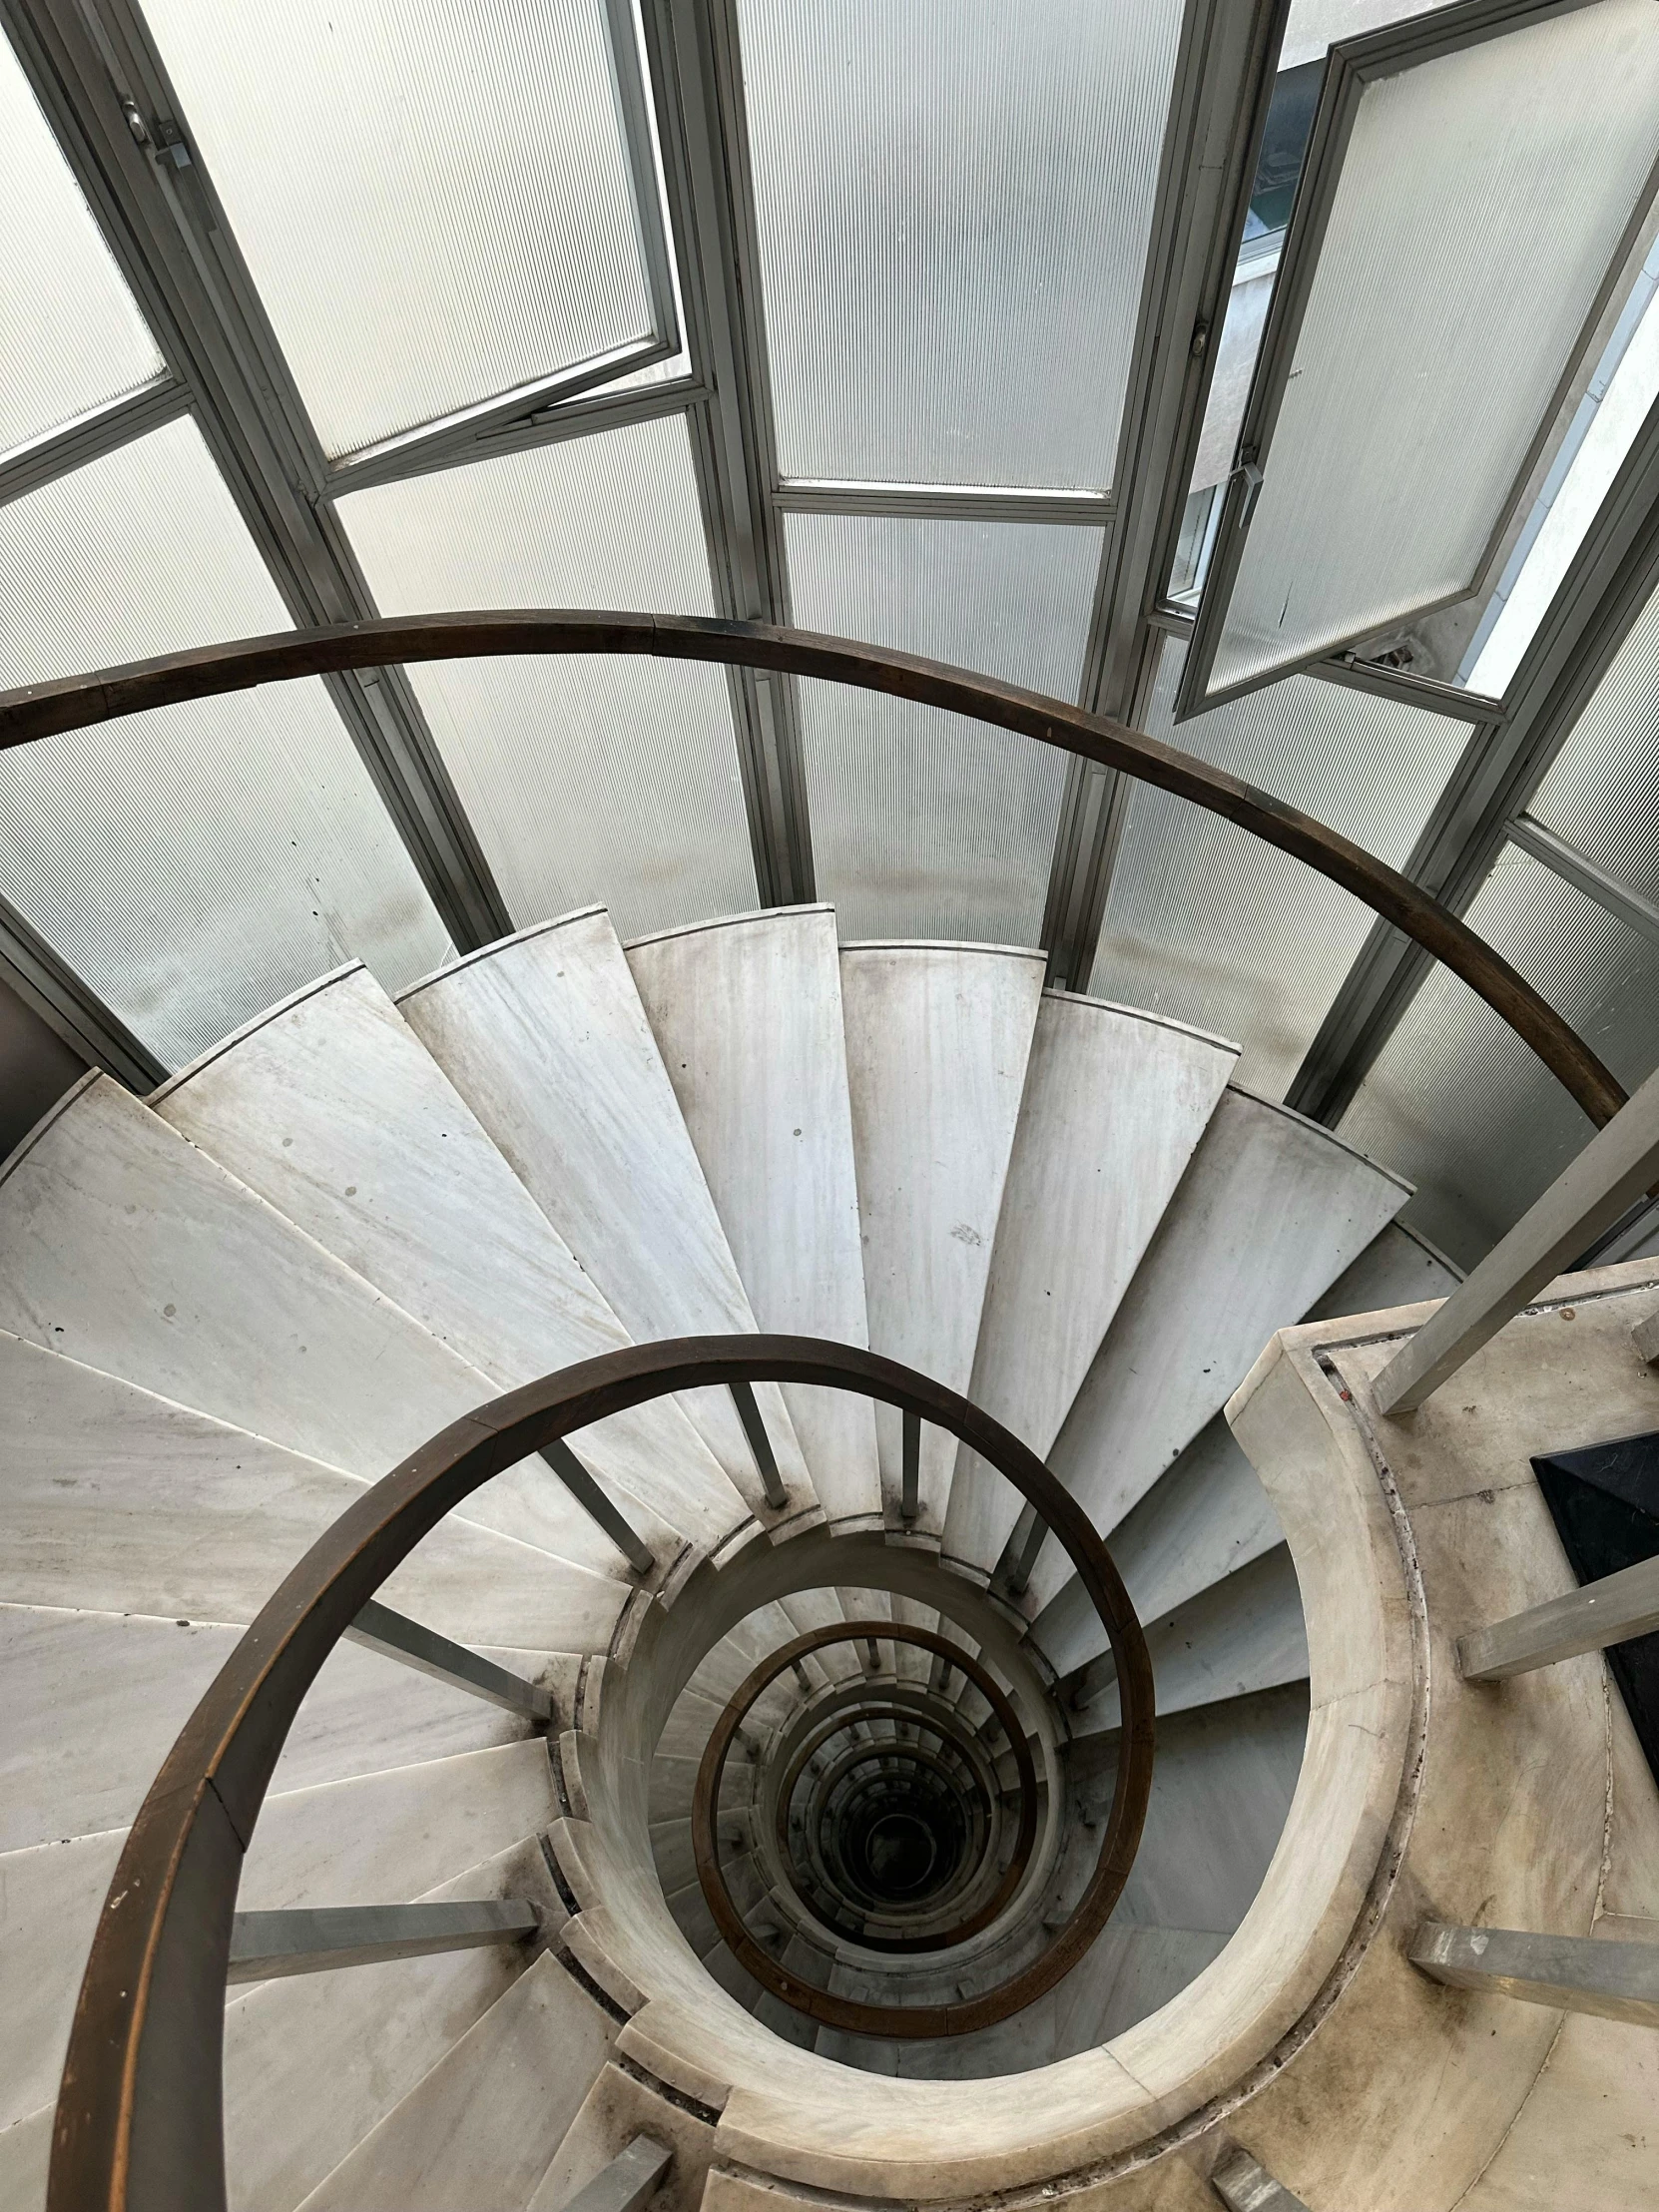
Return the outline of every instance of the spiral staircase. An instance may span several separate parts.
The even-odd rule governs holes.
[[[1045,989],[1041,954],[983,944],[838,942],[830,907],[721,918],[623,946],[598,907],[523,931],[390,998],[355,964],[280,1003],[141,1102],[101,1075],[70,1093],[0,1170],[0,1394],[7,1407],[0,1618],[12,1728],[0,1862],[0,2208],[43,2204],[61,2073],[88,1951],[134,1817],[192,1711],[298,1559],[427,1441],[527,1416],[533,1383],[667,1339],[725,1349],[479,1482],[378,1588],[305,1694],[247,1848],[223,2039],[229,2201],[248,2212],[523,2212],[587,2201],[755,2211],[855,2200],[1189,2207],[1299,2202],[1236,2145],[1279,2094],[1275,2163],[1321,2207],[1449,2205],[1501,2141],[1547,2050],[1494,2025],[1490,2074],[1459,2089],[1457,2157],[1433,2133],[1379,2166],[1362,2112],[1375,2088],[1396,2147],[1418,2126],[1377,2041],[1404,2037],[1431,2074],[1486,2013],[1391,1962],[1405,1998],[1345,2028],[1395,1893],[1468,1918],[1478,1905],[1411,1877],[1405,1837],[1479,1831],[1485,1810],[1439,1799],[1423,1673],[1437,1554],[1364,1451],[1330,1442],[1377,1335],[1332,1324],[1443,1295],[1455,1273],[1395,1220],[1409,1187],[1318,1126],[1231,1083],[1237,1049],[1161,1016]],[[1094,1554],[1010,1473],[1004,1430],[1046,1466],[1114,1562],[1134,1620],[1104,1618]],[[421,1907],[414,1937],[317,1936],[332,1912]],[[1137,1676],[1138,1618],[1157,1691],[1156,1764]],[[1146,2053],[1184,2035],[1179,2083]],[[212,2093],[188,2068],[172,2084],[185,2108]]]

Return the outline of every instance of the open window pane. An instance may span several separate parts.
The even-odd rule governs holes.
[[[820,682],[804,682],[799,690],[818,889],[836,904],[842,939],[909,935],[1034,944],[1039,936],[1067,757],[1030,739],[918,704]],[[794,618],[804,628],[849,636],[978,669],[993,677],[1071,699],[1080,683],[1102,538],[1088,528],[955,520],[793,514],[785,518]]]
[[[786,478],[1102,489],[1112,483],[1182,15],[1180,1],[956,0],[947,8],[914,0],[741,0],[739,12],[779,461]]]
[[[1234,479],[1203,603],[1188,706],[1235,693],[1476,592],[1491,580],[1593,360],[1595,326],[1647,219],[1659,142],[1659,14],[1648,0],[1594,0],[1415,60],[1444,35],[1434,17],[1355,46],[1330,68],[1325,115],[1288,244],[1239,451],[1264,472],[1259,487]]]
[[[1237,827],[1178,798],[1138,784],[1133,791],[1089,988],[1094,995],[1155,1009],[1235,1039],[1245,1047],[1238,1079],[1273,1098],[1286,1092],[1374,920],[1371,909],[1323,876]],[[1184,749],[1289,801],[1398,867],[1404,861],[1471,733],[1455,720],[1303,674],[1186,723],[1173,737]],[[1150,735],[1169,738],[1183,648],[1167,643],[1146,721]]]
[[[522,927],[590,901],[606,901],[624,935],[754,906],[756,890],[727,676],[720,668],[625,658],[512,658],[423,665],[408,672],[516,923]],[[490,607],[581,607],[712,615],[715,611],[686,418],[677,415],[355,492],[340,501],[342,519],[384,614]]]
[[[437,0],[275,0],[252,10],[204,0],[149,0],[146,9],[183,106],[182,124],[206,162],[297,385],[328,454],[344,454],[647,337],[655,324],[617,99],[605,0],[527,0],[511,8]]]
[[[1419,1187],[1408,1218],[1463,1266],[1474,1265],[1595,1134],[1587,1117],[1506,1024],[1446,969],[1432,969],[1340,1125],[1343,1135],[1410,1177]],[[1627,1089],[1635,1089],[1659,1061],[1659,949],[1519,849],[1506,846],[1465,916],[1470,926],[1516,965],[1597,1052]]]
[[[179,1065],[275,1000],[354,956],[363,958],[388,988],[399,988],[449,955],[448,937],[322,683],[301,680],[165,709],[42,740],[0,756],[0,890],[167,1065]],[[9,617],[0,639],[0,687],[289,627],[286,612],[193,422],[181,419],[0,509],[0,589]]]
[[[4,273],[4,306],[0,328],[0,455],[70,422],[99,405],[133,391],[162,372],[163,362],[10,47],[0,38],[0,268]]]

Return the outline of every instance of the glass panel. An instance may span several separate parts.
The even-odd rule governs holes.
[[[37,742],[0,758],[0,889],[168,1065],[179,1065],[280,996],[357,955],[391,988],[398,988],[450,955],[448,938],[321,682],[299,681],[169,708]],[[181,419],[0,509],[0,592],[9,614],[0,642],[0,687],[289,627],[287,614],[193,422]]]
[[[297,385],[328,453],[343,454],[596,356],[650,331],[652,316],[616,100],[603,0],[526,0],[508,9],[453,5],[444,0],[276,0],[253,10],[199,0],[147,0],[146,10],[183,105],[185,130],[206,161]]]
[[[1659,391],[1659,245],[1654,244],[1617,328],[1577,412],[1567,436],[1458,669],[1456,679],[1478,694],[1501,698]]]
[[[810,681],[801,686],[802,720],[818,888],[836,903],[842,939],[914,935],[1035,945],[1040,929],[1068,757],[1031,740],[932,708]],[[971,667],[993,677],[1072,700],[1078,694],[1103,534],[1071,526],[795,514],[785,517],[794,617],[798,624]]]
[[[1594,1134],[1591,1125],[1567,1094],[1501,1020],[1447,971],[1437,966],[1428,976],[1341,1124],[1343,1135],[1417,1182],[1418,1193],[1407,1212],[1414,1225],[1466,1267],[1478,1261]],[[1506,846],[1465,917],[1472,928],[1514,962],[1632,1090],[1659,1062],[1659,950],[1519,849]]]
[[[744,67],[780,467],[789,478],[1104,489],[1112,480],[1182,15],[1180,0],[1104,6],[1097,0],[960,0],[945,9],[919,0],[740,0]]]
[[[1219,692],[1382,631],[1473,587],[1613,262],[1659,155],[1659,16],[1649,0],[1599,0],[1372,81],[1362,89],[1251,521],[1221,628],[1210,688]]]
[[[1318,873],[1227,822],[1173,796],[1138,785],[1133,792],[1089,989],[1096,995],[1165,1012],[1243,1043],[1239,1081],[1275,1098],[1286,1091],[1373,922],[1372,910]],[[1405,859],[1470,735],[1462,723],[1308,676],[1298,676],[1182,724],[1172,738],[1182,748],[1286,799],[1397,866]],[[1172,640],[1165,648],[1145,725],[1151,735],[1168,738],[1184,649]]]
[[[522,927],[594,900],[606,901],[625,936],[755,905],[756,889],[727,677],[721,669],[661,661],[550,656],[424,665],[408,672],[515,920]],[[381,609],[388,614],[494,607],[565,606],[711,615],[715,612],[686,419],[677,415],[352,493],[338,506]]]
[[[0,37],[0,267],[5,273],[5,326],[13,333],[0,352],[0,455],[159,376],[164,364],[10,48]]]
[[[1601,866],[1624,888],[1659,906],[1659,595],[1655,596],[1631,631],[1565,746],[1533,797],[1528,813]]]

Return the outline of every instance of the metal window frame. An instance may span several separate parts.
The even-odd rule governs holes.
[[[1374,82],[1594,4],[1598,0],[1464,0],[1459,4],[1333,46],[1241,424],[1235,467],[1224,484],[1221,520],[1175,705],[1176,724],[1285,679],[1347,658],[1374,633],[1362,628],[1342,644],[1294,657],[1233,684],[1212,686],[1211,677],[1248,540],[1263,472],[1271,465],[1273,440],[1306,315],[1319,275],[1326,233],[1342,184],[1348,148],[1363,93]],[[1495,577],[1516,528],[1524,522],[1528,494],[1569,425],[1568,401],[1581,386],[1637,241],[1648,234],[1659,173],[1656,163],[1597,288],[1583,325],[1503,500],[1473,576],[1465,586],[1414,608],[1410,620],[1478,596]],[[1512,683],[1504,701],[1469,700],[1464,719],[1479,720],[1486,706],[1501,712],[1517,686]]]
[[[1402,872],[1457,914],[1465,913],[1631,631],[1659,587],[1659,402],[1654,402],[1517,670],[1503,718],[1479,723]],[[1287,1092],[1287,1105],[1336,1127],[1432,967],[1398,931],[1375,923]]]

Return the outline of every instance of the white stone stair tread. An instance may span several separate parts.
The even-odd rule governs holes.
[[[179,1732],[244,1633],[238,1624],[0,1604],[0,1676],[6,1684],[7,1725],[0,1743],[0,1854],[130,1823]],[[273,1791],[283,1792],[524,1740],[531,1722],[360,1647],[342,1643],[331,1653],[307,1694],[273,1777]],[[532,1681],[546,1672],[550,1655],[475,1647]]]
[[[559,2212],[641,2132],[673,2152],[673,2163],[652,2198],[654,2212],[697,2212],[713,2145],[713,2129],[702,2116],[653,2089],[633,2071],[625,2071],[613,2060],[601,2070],[529,2203],[528,2212]]]
[[[548,1825],[556,1811],[545,1745],[528,1741],[267,1799],[248,1858],[238,1902],[246,1911],[392,1901],[417,1897]],[[0,1859],[0,1983],[11,1995],[0,2011],[0,2125],[55,2097],[81,1972],[125,1837],[119,1830],[8,1854]]]
[[[0,1331],[0,1402],[7,1407],[6,1478],[0,1485],[0,1599],[16,1603],[247,1623],[252,1620],[302,1553],[363,1493],[362,1479]],[[555,1629],[565,1649],[605,1650],[629,1590],[619,1581],[452,1514],[433,1529],[378,1593],[385,1603],[462,1642],[539,1649]]]
[[[50,2103],[0,2129],[0,2212],[44,2212],[56,2103]]]
[[[1171,1021],[1079,996],[1047,992],[1040,1003],[992,1259],[969,1395],[1045,1458],[1238,1060],[1238,1047]],[[990,1573],[1023,1506],[1017,1491],[964,1445],[958,1453],[942,1547]]]
[[[1385,1310],[1447,1295],[1463,1277],[1463,1272],[1407,1224],[1397,1220],[1388,1224],[1302,1318],[1309,1322]]]
[[[1149,1624],[1147,1638],[1152,1659],[1160,1717],[1306,1679],[1309,1667],[1306,1631],[1295,1574],[1286,1549],[1280,1546],[1208,1589],[1164,1619]],[[1114,1682],[1075,1719],[1078,1735],[1117,1728],[1121,1718],[1118,1691]]]
[[[227,2161],[234,2212],[285,2212],[326,2176],[512,1985],[529,1964],[529,1946],[512,1943],[280,1979],[230,1993],[225,2019]],[[428,1889],[421,1902],[526,1897],[544,1914],[543,1934],[555,1934],[564,1912],[534,1836]]]
[[[1284,1542],[1284,1531],[1259,1477],[1229,1428],[1224,1414],[1217,1413],[1113,1530],[1110,1548],[1142,1623],[1156,1621],[1199,1592]],[[1107,1648],[1106,1632],[1075,1575],[1071,1576],[1033,1624],[1032,1635],[1058,1673],[1065,1674]]]
[[[628,1334],[455,1089],[375,980],[359,962],[282,1003],[164,1085],[149,1102],[166,1120],[385,1294],[503,1390],[629,1344]],[[580,1448],[598,1477],[645,1504],[661,1520],[710,1549],[745,1516],[744,1505],[678,1407],[668,1400],[614,1417],[582,1434]]]
[[[622,949],[604,909],[589,909],[522,933],[442,971],[399,997],[397,1004],[636,1342],[754,1330],[752,1310]],[[690,1392],[686,1408],[729,1478],[760,1517],[772,1520],[736,1409],[724,1389]],[[812,1506],[815,1497],[782,1396],[774,1385],[761,1385],[759,1395],[794,1513]]]
[[[950,944],[876,943],[844,947],[840,966],[870,1347],[965,1394],[969,1386],[997,1223],[1041,994],[1044,956],[1027,950]],[[937,1534],[944,1525],[956,1440],[928,1423],[921,1431],[918,1528]],[[896,1523],[901,1487],[901,1420],[894,1408],[876,1408],[884,1511]]]
[[[805,1335],[862,1348],[868,1341],[834,909],[818,905],[765,912],[655,935],[627,947],[629,963],[757,1321],[769,1333]],[[784,1390],[821,1502],[831,1520],[874,1521],[881,1510],[871,1401],[855,1393],[791,1385]]]
[[[307,2212],[522,2212],[609,2054],[618,2024],[549,1951],[536,1960],[302,2203]]]
[[[1048,1458],[1050,1466],[1109,1540],[1111,1530],[1224,1403],[1276,1329],[1293,1324],[1374,1239],[1410,1195],[1410,1187],[1303,1117],[1230,1086],[1224,1094]],[[1041,1548],[1024,1603],[1034,1617],[1070,1575],[1069,1561],[1052,1540]]]
[[[374,1481],[441,1429],[497,1392],[477,1371],[109,1078],[95,1074],[66,1099],[0,1173],[0,1328]],[[469,1501],[469,1517],[602,1572],[623,1575],[625,1563],[539,1459],[507,1471]]]

